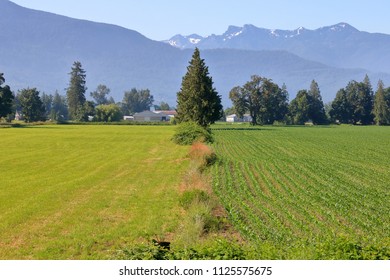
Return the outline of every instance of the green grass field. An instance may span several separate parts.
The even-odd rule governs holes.
[[[328,259],[385,258],[390,256],[390,127],[354,127],[350,126],[310,127],[266,127],[254,128],[239,126],[217,125],[213,129],[216,141],[214,147],[219,158],[219,163],[213,167],[214,189],[220,198],[235,226],[247,240],[257,248],[259,258],[294,259]]]
[[[176,229],[180,216],[181,209],[178,204],[179,186],[182,174],[188,166],[186,158],[188,147],[179,147],[170,141],[174,131],[174,127],[116,126],[36,126],[21,128],[0,128],[1,141],[0,176],[0,259],[109,259],[115,257],[117,251],[130,245],[172,232]]]
[[[176,128],[169,126],[108,126],[47,125],[16,128],[1,128],[0,189],[0,259],[116,259],[122,250],[147,243],[153,238],[160,237],[175,241],[175,236],[182,227],[183,209],[180,205],[182,182],[191,166],[188,156],[189,148],[175,145],[170,140]],[[209,170],[213,178],[212,185],[231,221],[248,245],[235,248],[255,251],[239,253],[253,259],[324,259],[385,258],[390,256],[390,127],[331,126],[327,127],[264,127],[254,128],[243,126],[215,125],[212,130],[216,141],[213,145],[219,161]],[[231,234],[222,232],[210,235],[208,241]],[[223,254],[225,249],[223,245],[217,248]]]

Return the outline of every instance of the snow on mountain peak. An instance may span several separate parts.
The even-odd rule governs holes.
[[[276,29],[271,29],[270,32],[271,35],[277,37],[281,36],[276,32]]]
[[[263,28],[259,28],[250,24],[246,24],[242,27],[230,25],[227,30],[221,35],[212,35],[204,37],[194,34],[186,36],[177,35],[166,41],[165,42],[177,48],[194,48],[194,46],[211,48],[211,46],[216,47],[225,46],[227,42],[231,41],[265,40],[267,36],[276,40],[287,40],[297,38],[301,36],[309,36],[314,33],[323,34],[334,34],[348,32],[359,32],[358,30],[347,23],[341,22],[331,26],[322,27],[314,30],[307,29],[302,26],[294,30],[267,29]]]
[[[191,42],[189,43],[195,44],[195,45],[199,43],[202,39],[196,38],[189,38],[187,39]]]
[[[347,31],[358,31],[357,29],[347,23],[342,22],[340,23],[330,26],[319,28],[319,30],[328,30],[336,32]]]

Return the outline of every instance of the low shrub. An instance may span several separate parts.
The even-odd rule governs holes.
[[[183,209],[188,209],[192,203],[196,202],[194,201],[204,202],[208,201],[210,198],[208,194],[205,191],[197,189],[192,189],[194,190],[188,190],[183,193],[179,201],[181,207],[185,208]]]
[[[175,133],[172,139],[176,144],[183,145],[191,145],[196,142],[212,143],[213,141],[212,134],[211,136],[211,131],[193,122],[185,122],[178,125]]]

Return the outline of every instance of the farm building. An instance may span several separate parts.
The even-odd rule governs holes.
[[[126,121],[134,121],[134,116],[125,116],[122,118]]]
[[[142,111],[144,112],[134,114],[134,121],[142,122],[146,122],[153,121],[151,122],[167,121],[169,120],[169,116],[166,114],[153,111]]]
[[[20,112],[16,111],[15,116],[15,120],[18,121],[19,121],[23,120],[23,116]]]
[[[158,113],[162,113],[167,115],[168,116],[168,120],[169,120],[177,116],[177,111],[175,110],[171,110],[165,111],[167,110],[159,111],[157,110],[154,112]]]
[[[226,118],[226,122],[234,123],[235,122],[250,122],[252,121],[252,117],[248,114],[243,114],[245,115],[241,118],[240,118],[235,114],[231,114],[233,115],[228,115]]]
[[[237,122],[238,120],[238,118],[236,114],[231,114],[233,115],[228,115],[226,118],[226,122],[231,122],[229,123]]]
[[[252,122],[252,116],[251,118],[250,114],[244,114],[242,121],[245,122]]]

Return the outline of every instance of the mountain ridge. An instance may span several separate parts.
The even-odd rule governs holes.
[[[311,30],[302,27],[292,30],[271,29],[261,28],[250,24],[246,24],[241,27],[231,25],[223,34],[219,35],[214,34],[204,37],[195,34],[191,35],[185,36],[178,34],[168,40],[162,41],[180,49],[191,49],[197,47],[201,49],[218,49],[223,48],[253,50],[283,50],[288,51],[303,58],[310,60],[318,61],[331,66],[345,68],[362,68],[373,71],[390,73],[390,55],[388,51],[390,48],[390,35],[381,33],[372,33],[360,31],[348,23],[340,22],[340,23]],[[192,39],[193,35],[197,36],[196,43]]]
[[[191,49],[181,50],[164,43],[149,39],[138,32],[115,25],[75,19],[50,13],[25,8],[17,5],[10,1],[0,0],[0,25],[3,29],[0,35],[0,72],[4,72],[6,83],[15,91],[28,87],[34,87],[49,94],[57,90],[63,95],[69,82],[69,72],[74,61],[80,61],[86,71],[88,91],[86,97],[100,84],[107,85],[116,101],[121,101],[125,90],[133,88],[149,88],[157,101],[165,101],[174,107],[176,103],[176,93],[180,90],[181,82],[193,52]],[[251,51],[237,49],[201,50],[201,57],[205,60],[217,90],[222,96],[224,105],[230,105],[228,97],[229,92],[234,86],[241,85],[250,79],[250,76],[255,74],[270,78],[281,85],[285,83],[292,99],[298,90],[309,87],[311,80],[315,79],[319,84],[325,101],[332,100],[338,89],[345,86],[351,79],[362,80],[367,72],[374,83],[380,78],[386,83],[390,83],[390,75],[371,72],[363,69],[342,69],[329,66],[323,63],[308,60],[286,51],[275,50]]]

